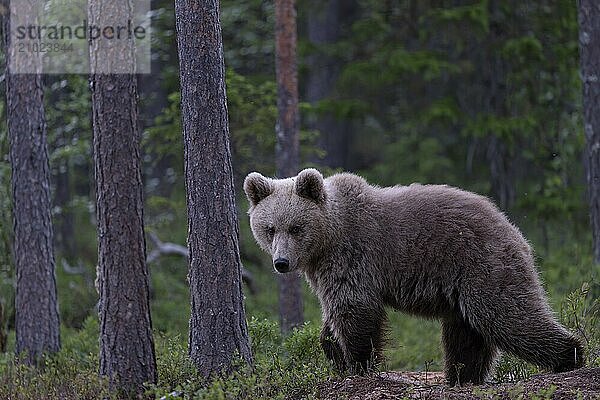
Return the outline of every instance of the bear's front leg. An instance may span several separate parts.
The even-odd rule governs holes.
[[[345,308],[333,326],[337,330],[336,335],[339,339],[340,346],[344,355],[345,363],[350,372],[354,374],[361,374],[369,372],[382,361],[382,354],[384,339],[384,327],[386,319],[385,312],[382,307],[363,305],[352,305]]]
[[[340,371],[345,371],[347,368],[344,357],[344,354],[339,344],[333,335],[331,328],[330,328],[325,321],[320,335],[320,343],[325,355],[329,360],[333,362],[336,368]]]

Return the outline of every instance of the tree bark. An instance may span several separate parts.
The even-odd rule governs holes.
[[[299,124],[297,68],[296,51],[297,38],[295,0],[275,0],[276,24],[276,70],[278,94],[278,116],[276,130],[276,160],[277,176],[281,178],[295,176],[299,167]],[[282,332],[287,333],[304,322],[302,291],[300,276],[295,272],[278,276],[279,287],[280,324]]]
[[[222,38],[219,16],[219,4],[217,0],[175,0],[178,52],[179,52],[184,150],[184,156],[188,217],[188,246],[190,254],[189,278],[191,297],[191,313],[189,329],[189,355],[203,377],[232,370],[236,353],[249,364],[252,359],[243,303],[238,226],[233,185],[233,174],[230,151]]]
[[[6,56],[6,89],[8,113],[8,124],[12,178],[13,213],[14,217],[14,255],[17,279],[15,304],[16,314],[16,353],[26,353],[25,363],[36,364],[43,353],[59,351],[60,345],[60,328],[57,299],[51,206],[46,124],[43,100],[43,87],[41,71],[41,53],[38,57],[24,58],[25,54],[10,48],[9,17],[3,19]],[[34,4],[24,2],[19,4],[19,11],[33,16],[37,10]],[[19,74],[11,69],[12,61],[21,68],[41,73],[33,74]],[[9,2],[3,0],[2,5],[8,10]]]
[[[578,0],[578,15],[580,31],[579,38],[581,69],[581,75],[583,83],[584,130],[586,138],[585,165],[590,211],[591,229],[592,227],[594,261],[600,264],[600,4],[593,0]]]
[[[92,93],[95,174],[97,207],[100,338],[100,374],[109,377],[112,388],[124,392],[143,393],[144,382],[156,382],[157,377],[149,298],[149,273],[147,268],[143,216],[143,186],[140,163],[140,133],[138,128],[137,89],[137,77],[133,74],[97,74],[92,71],[90,82]],[[128,3],[105,0],[91,0],[88,12],[90,23],[99,26],[107,15],[131,15]],[[90,59],[93,66],[101,61],[106,68],[110,62],[129,63],[135,62],[133,51],[114,54],[117,50],[109,46],[104,48],[94,44],[90,49]],[[120,64],[120,69],[132,64]]]

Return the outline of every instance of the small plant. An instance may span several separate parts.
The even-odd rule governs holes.
[[[158,379],[161,384],[171,388],[175,391],[182,390],[179,386],[195,379],[197,374],[196,370],[188,356],[187,345],[180,335],[171,336],[160,333],[155,336],[155,344],[157,365]]]
[[[428,377],[431,367],[432,363],[433,365],[434,360],[428,360],[426,361],[425,362],[425,384],[428,384]]]
[[[577,289],[568,295],[562,303],[561,308],[561,320],[574,331],[577,336],[583,341],[586,349],[586,364],[590,366],[600,366],[600,298],[598,294],[600,291],[600,285],[593,281],[589,282],[585,282]]]
[[[495,369],[494,382],[503,383],[511,383],[521,381],[529,378],[533,375],[539,372],[539,368],[516,357],[508,354],[503,354],[498,361]]]
[[[498,397],[498,390],[494,388],[485,388],[475,387],[472,393],[480,399],[493,399]]]
[[[553,396],[556,391],[557,387],[555,385],[551,385],[548,387],[539,389],[536,393],[532,393],[530,396],[531,400],[551,400],[554,398]]]
[[[524,387],[522,384],[518,384],[508,390],[508,394],[510,399],[513,400],[522,400],[524,396],[523,394],[524,392]]]

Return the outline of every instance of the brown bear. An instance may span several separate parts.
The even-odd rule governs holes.
[[[250,202],[249,214],[252,232],[260,247],[272,256],[275,270],[281,273],[301,271],[320,300],[323,317],[321,344],[326,355],[340,369],[361,372],[371,369],[381,358],[386,318],[385,305],[407,313],[441,320],[447,382],[480,384],[488,377],[499,349],[556,372],[581,367],[584,354],[581,342],[556,321],[549,306],[534,264],[531,247],[521,233],[493,203],[485,197],[449,186],[412,184],[408,186],[380,187],[370,185],[361,177],[347,173],[336,174],[326,179],[316,169],[305,169],[292,179],[269,179],[255,172],[245,177],[244,190]]]

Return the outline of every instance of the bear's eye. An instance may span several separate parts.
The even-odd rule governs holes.
[[[272,226],[268,226],[266,229],[267,234],[269,237],[273,237],[275,232],[275,228]]]
[[[301,231],[301,227],[298,225],[294,225],[289,228],[289,233],[293,235],[298,235]]]

